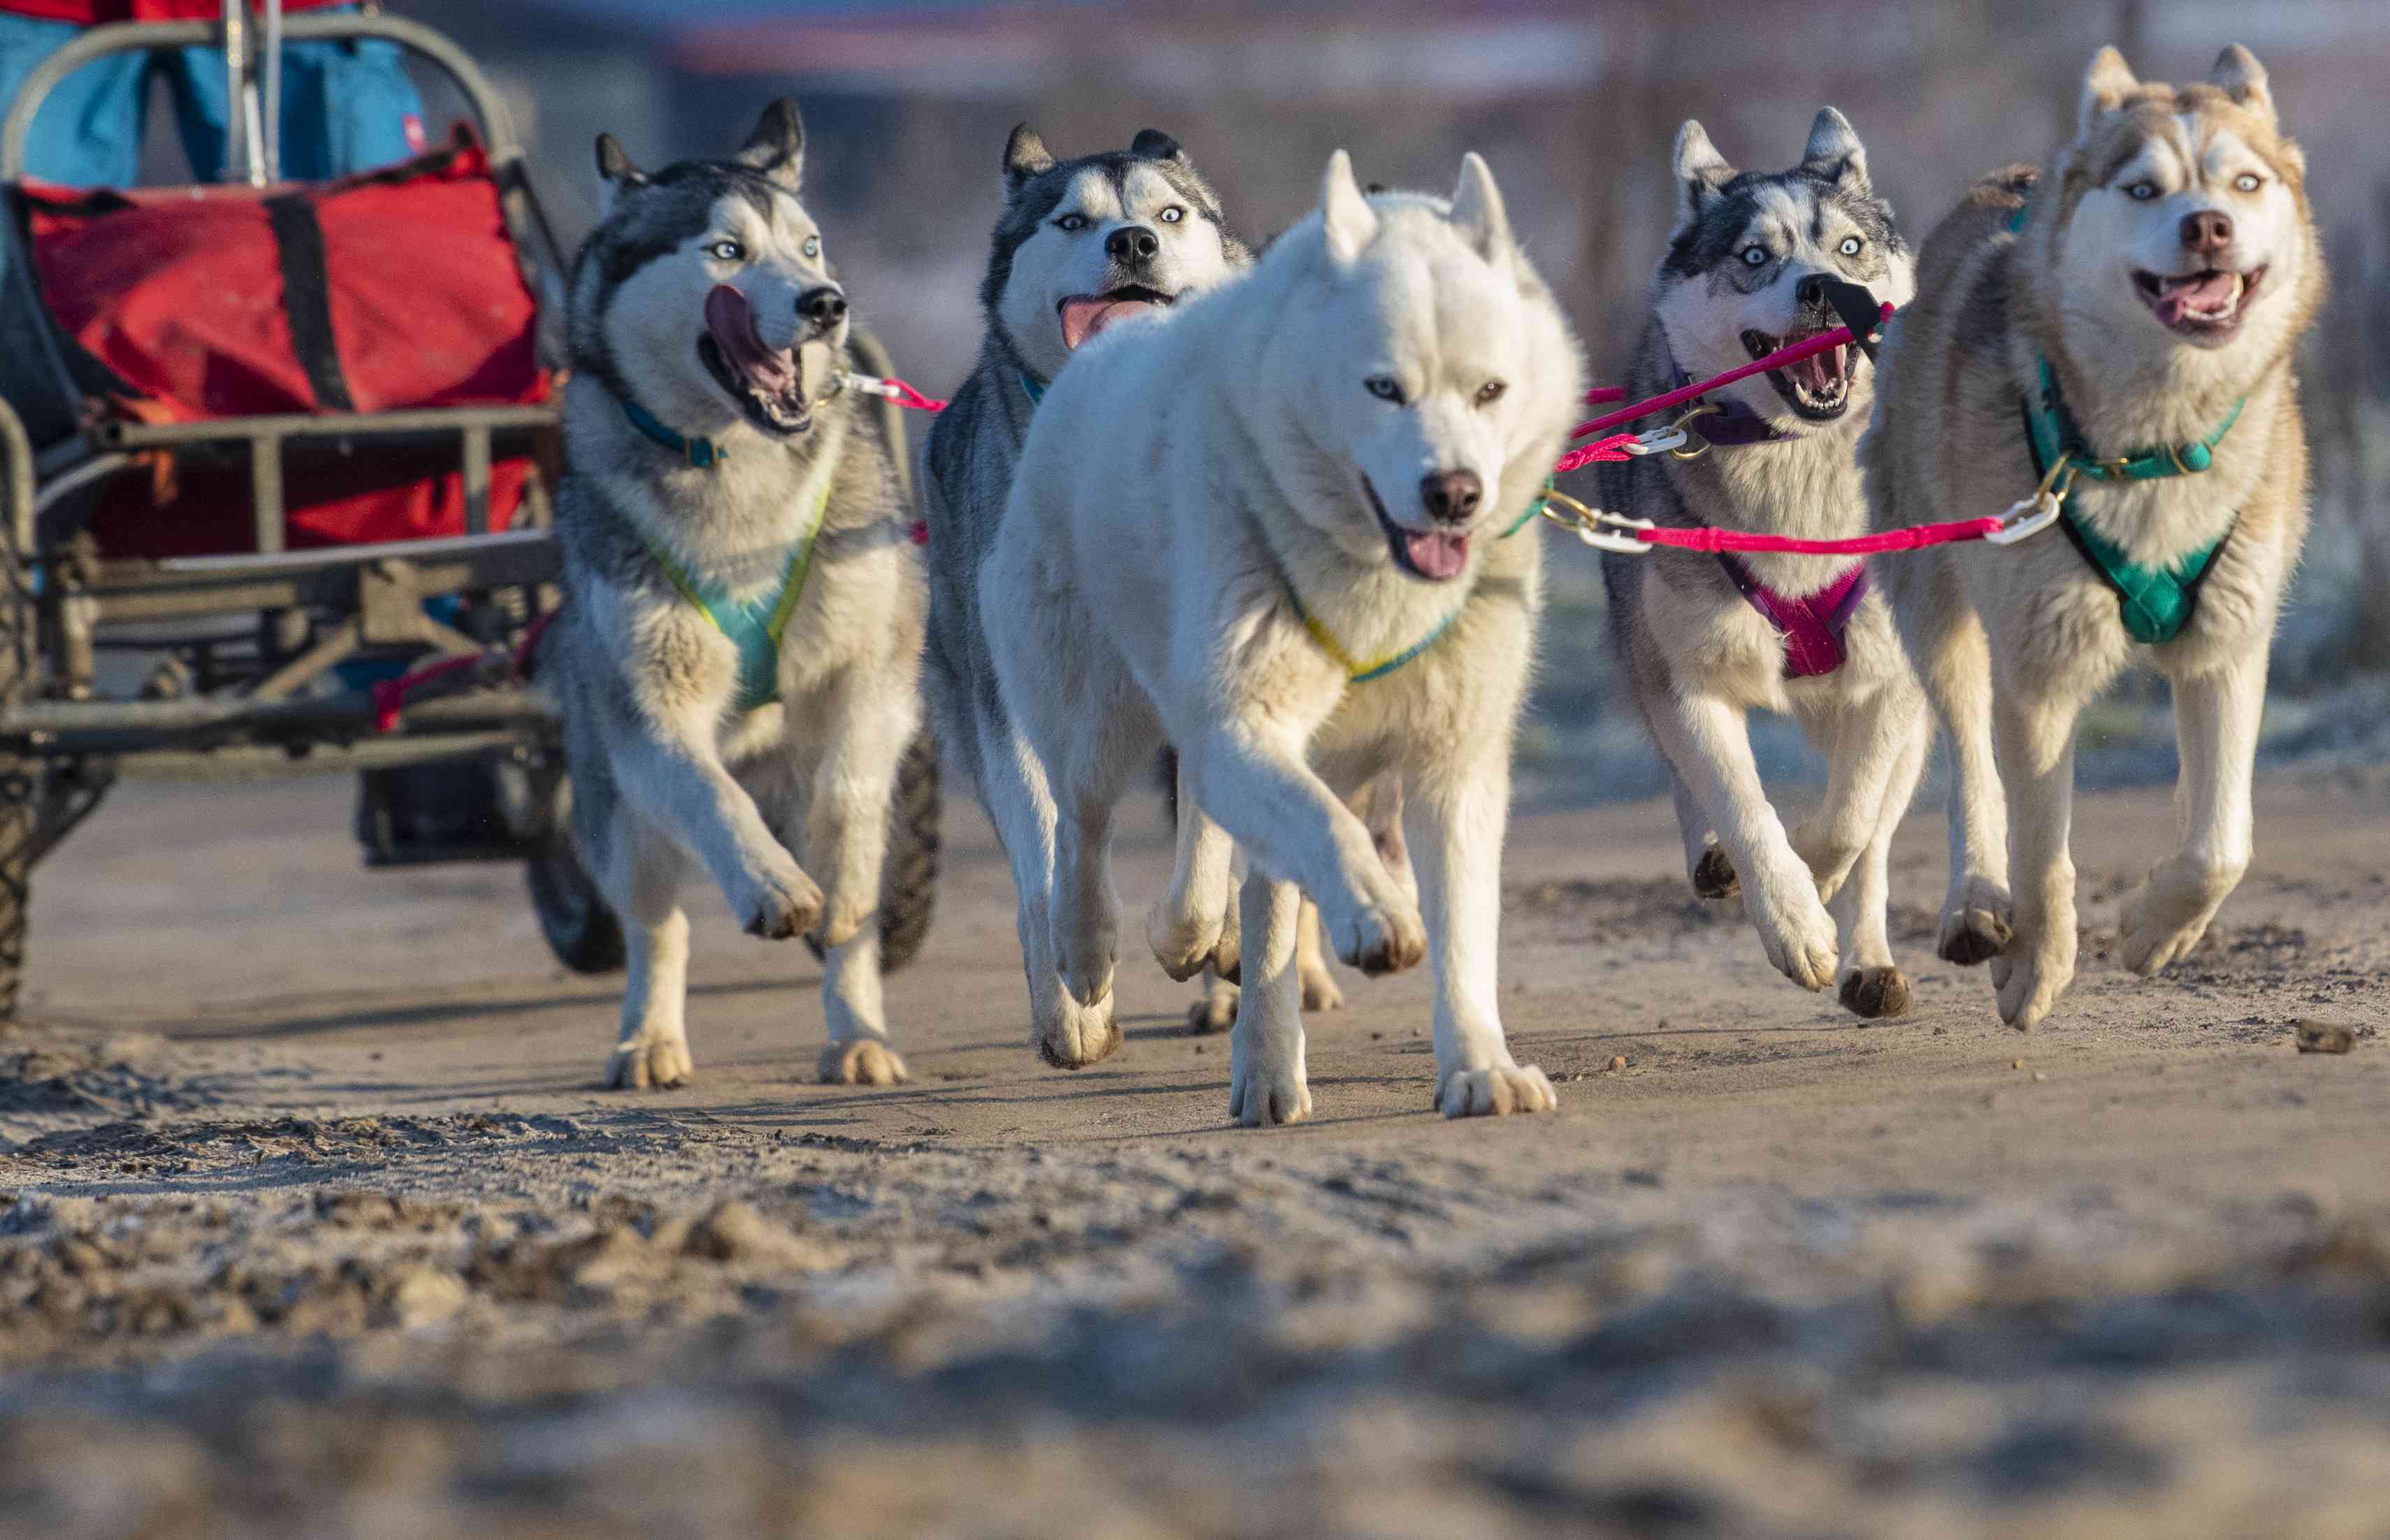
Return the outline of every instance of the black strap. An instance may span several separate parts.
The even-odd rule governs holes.
[[[284,289],[284,306],[294,350],[306,373],[318,408],[343,412],[355,410],[337,351],[329,306],[327,251],[324,236],[313,201],[303,193],[271,197],[263,204],[276,244]]]

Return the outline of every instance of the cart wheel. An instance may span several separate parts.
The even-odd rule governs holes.
[[[0,1023],[16,1019],[25,954],[30,902],[30,879],[37,821],[36,792],[42,769],[38,760],[0,760]]]
[[[892,802],[890,833],[881,877],[880,910],[881,973],[897,971],[916,957],[926,939],[933,915],[940,854],[941,786],[940,766],[935,742],[926,728],[911,744],[900,764]],[[809,933],[805,943],[818,959],[824,954],[818,941]]]
[[[548,825],[548,834],[540,853],[527,862],[528,883],[542,932],[559,962],[575,972],[592,974],[609,973],[625,966],[626,951],[621,922],[603,898],[579,859],[572,834],[569,789],[559,776]]]

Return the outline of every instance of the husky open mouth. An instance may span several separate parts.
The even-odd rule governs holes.
[[[1767,377],[1798,417],[1814,421],[1831,421],[1841,417],[1848,406],[1852,346],[1845,343],[1767,373]],[[1755,330],[1744,330],[1741,339],[1754,361],[1834,328],[1830,325],[1818,325],[1781,339]]]
[[[2160,322],[2173,331],[2197,341],[2220,342],[2236,331],[2249,302],[2264,279],[2268,269],[2261,266],[2244,273],[2211,268],[2190,274],[2166,276],[2138,270],[2132,274],[2136,290]]]
[[[1119,319],[1174,304],[1176,297],[1145,286],[1126,285],[1096,295],[1080,295],[1064,298],[1057,307],[1065,348],[1074,352],[1087,340]]]
[[[1408,530],[1393,520],[1366,472],[1360,478],[1370,507],[1387,538],[1396,567],[1413,576],[1431,583],[1446,583],[1458,576],[1467,564],[1471,536],[1467,533],[1440,531],[1420,532]]]
[[[774,350],[765,345],[759,335],[751,305],[741,291],[728,285],[716,285],[709,293],[703,308],[707,329],[697,343],[700,358],[713,379],[739,407],[751,423],[764,432],[784,437],[804,432],[810,426],[810,414],[798,359],[794,349]]]

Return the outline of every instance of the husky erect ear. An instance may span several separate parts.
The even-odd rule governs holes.
[[[1327,250],[1331,259],[1340,264],[1352,263],[1377,234],[1380,220],[1356,180],[1349,155],[1341,148],[1330,156],[1324,173],[1321,205]]]
[[[803,131],[796,103],[790,97],[781,97],[767,105],[752,133],[733,157],[738,162],[760,172],[793,193],[800,186],[803,165]]]
[[[1674,148],[1674,167],[1678,185],[1677,225],[1680,229],[1694,223],[1705,199],[1735,176],[1734,169],[1716,149],[1699,122],[1690,119],[1681,127]]]
[[[1499,263],[1513,244],[1502,197],[1486,162],[1474,151],[1464,154],[1457,186],[1452,198],[1450,220],[1489,263]]]
[[[1869,187],[1866,153],[1851,124],[1839,110],[1829,105],[1821,109],[1813,122],[1804,152],[1802,172],[1864,191]]]
[[[1188,158],[1178,142],[1171,135],[1158,129],[1147,128],[1139,131],[1132,142],[1130,148],[1133,155],[1147,159],[1186,161]]]
[[[600,215],[610,212],[621,193],[646,184],[648,177],[634,163],[619,141],[610,133],[601,133],[597,138],[595,148],[597,166],[601,178],[600,194]]]
[[[2236,43],[2224,49],[2211,71],[2210,81],[2236,103],[2264,120],[2270,126],[2279,126],[2265,69],[2249,50]]]
[[[1015,126],[1008,139],[1003,162],[1003,173],[1008,196],[1017,193],[1025,182],[1055,167],[1056,160],[1034,130],[1025,122]]]
[[[2077,136],[2087,134],[2101,116],[2114,109],[2140,84],[2114,45],[2103,46],[2094,57],[2086,74],[2078,111]]]

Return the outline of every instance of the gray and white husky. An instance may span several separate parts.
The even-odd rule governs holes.
[[[1889,607],[1851,558],[1773,554],[1723,557],[1663,549],[1604,556],[1605,584],[1637,703],[1669,767],[1690,877],[1703,896],[1725,897],[1740,885],[1769,962],[1807,990],[1838,984],[1842,1002],[1862,1017],[1895,1015],[1908,1008],[1910,988],[1891,959],[1886,933],[1888,842],[1913,795],[1931,738],[1922,697],[1904,657]],[[1905,305],[1913,291],[1913,265],[1885,201],[1871,188],[1864,149],[1844,116],[1830,107],[1818,113],[1799,165],[1780,173],[1736,173],[1696,122],[1685,123],[1675,145],[1678,218],[1651,288],[1651,314],[1628,373],[1627,395],[1638,399],[1737,366],[1839,325],[1825,285],[1831,279],[1866,285],[1879,300]],[[1696,457],[1651,456],[1602,467],[1600,499],[1607,509],[1669,526],[1710,526],[1824,540],[1862,534],[1869,526],[1854,450],[1867,421],[1873,378],[1862,349],[1847,345],[1728,387],[1709,397],[1720,409],[1692,420]],[[1755,707],[1794,715],[1829,760],[1829,784],[1818,813],[1789,835],[1761,783],[1744,718]]]
[[[1001,521],[1018,460],[1044,391],[1081,345],[1113,325],[1162,312],[1245,266],[1251,255],[1224,224],[1217,199],[1175,139],[1157,129],[1141,130],[1127,149],[1058,160],[1028,124],[1014,129],[1003,154],[1004,203],[981,293],[987,328],[978,364],[931,428],[921,484],[928,528],[932,596],[927,678],[944,749],[969,771],[1001,833],[1027,822],[1050,828],[1054,815],[1047,788],[1018,751],[987,652],[977,580]],[[1118,1027],[1108,1012],[1080,1032],[1039,1037],[1040,1053],[1058,1066],[1076,1068],[1100,1059],[1119,1045]],[[1041,956],[1045,938],[1022,933],[1031,957]],[[1031,852],[1012,850],[1016,871]],[[1181,978],[1202,967],[1209,946]]]
[[[906,1077],[882,1020],[875,915],[894,772],[916,726],[925,590],[901,493],[902,426],[842,387],[857,340],[816,225],[799,199],[803,135],[794,104],[780,100],[734,157],[639,171],[610,135],[597,142],[606,212],[575,262],[569,313],[573,371],[564,404],[566,466],[557,509],[568,597],[543,651],[542,671],[564,714],[578,853],[627,931],[630,976],[608,1082],[618,1087],[675,1086],[691,1073],[684,1018],[687,922],[675,894],[692,868],[713,878],[746,931],[773,940],[811,932],[825,949],[826,1081],[891,1084]]]
[[[1099,340],[1054,381],[1030,433],[977,597],[1011,737],[991,745],[1048,797],[997,809],[1016,870],[1031,997],[1044,1041],[1079,1044],[1111,1028],[1118,926],[1108,870],[1113,807],[1166,737],[1180,753],[1186,826],[1199,807],[1247,854],[1240,918],[1244,986],[1231,1041],[1229,1113],[1248,1125],[1295,1122],[1310,1110],[1295,955],[1300,897],[1316,900],[1329,943],[1351,965],[1385,973],[1433,956],[1436,1103],[1448,1116],[1549,1110],[1556,1098],[1543,1072],[1514,1059],[1500,1022],[1496,956],[1511,741],[1529,671],[1540,591],[1539,543],[1523,529],[1583,388],[1583,362],[1563,316],[1516,242],[1485,162],[1468,156],[1454,198],[1363,194],[1342,150],[1327,168],[1321,210],[1279,237],[1250,270],[1184,303],[1167,327]],[[1400,779],[1417,884],[1390,868],[1347,797],[1389,771]],[[1227,896],[1224,861],[1206,873]]]

